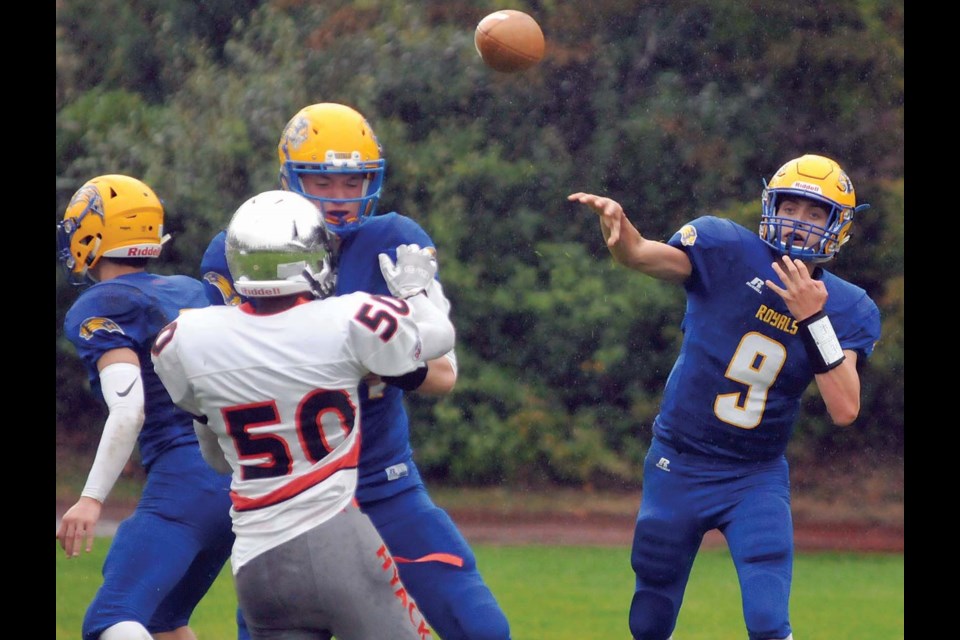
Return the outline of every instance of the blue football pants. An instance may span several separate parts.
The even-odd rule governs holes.
[[[231,526],[229,488],[230,476],[217,473],[203,460],[198,445],[179,446],[162,454],[149,469],[143,491],[134,513],[120,524],[103,564],[103,582],[85,614],[82,630],[84,640],[96,640],[102,631],[124,620],[138,621],[152,633],[165,632],[187,625],[195,607],[211,586],[229,559],[234,538]]]
[[[423,485],[417,485],[391,497],[362,504],[360,509],[370,517],[397,563],[401,580],[429,624],[441,640],[510,640],[509,623],[492,593],[483,580],[476,565],[474,553],[448,514],[433,503]]]
[[[636,640],[666,640],[674,630],[691,569],[704,535],[709,530],[718,529],[726,539],[739,579],[744,619],[750,640],[764,640],[787,637],[791,632],[788,613],[793,561],[793,528],[790,504],[788,464],[783,456],[764,462],[719,461],[700,455],[679,452],[655,437],[645,460],[642,499],[635,527],[631,560],[636,577],[635,590],[629,613],[630,631]]]

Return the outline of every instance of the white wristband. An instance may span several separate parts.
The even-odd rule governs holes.
[[[844,357],[843,352],[830,320],[825,314],[822,318],[808,325],[808,329],[824,361],[828,366],[840,360]]]
[[[800,322],[801,337],[803,341],[815,373],[825,373],[840,364],[846,358],[829,318],[824,312],[820,312]]]

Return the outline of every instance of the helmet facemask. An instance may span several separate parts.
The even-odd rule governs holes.
[[[78,218],[70,217],[57,224],[57,256],[69,284],[78,287],[88,286],[97,282],[89,272],[90,266],[97,262],[100,237],[89,235],[82,238],[77,238],[74,246],[74,237],[80,229]],[[73,255],[72,246],[78,247],[78,256]],[[80,215],[82,219],[90,210],[90,206]]]
[[[759,232],[761,237],[783,255],[815,264],[829,261],[835,256],[841,246],[849,240],[849,230],[852,224],[854,209],[840,207],[825,199],[812,196],[808,193],[788,190],[780,190],[773,192],[765,188],[762,196],[763,210]],[[782,199],[791,197],[812,200],[825,207],[828,212],[826,225],[822,226],[817,224],[777,215],[778,204]],[[796,238],[803,239],[802,243],[795,243]]]
[[[356,158],[340,159],[333,158],[333,152],[328,152],[327,162],[319,163],[299,163],[291,161],[285,162],[281,170],[280,179],[281,188],[300,194],[314,203],[320,211],[330,231],[340,234],[355,230],[367,219],[375,214],[381,192],[385,167],[385,160],[363,161]],[[304,180],[318,175],[331,177],[335,176],[354,175],[361,176],[363,181],[359,196],[352,198],[335,198],[312,195],[304,184]]]

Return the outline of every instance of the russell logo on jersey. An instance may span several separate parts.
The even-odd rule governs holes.
[[[750,281],[745,284],[749,287],[758,293],[762,293],[764,285],[764,281],[759,277],[755,277]]]

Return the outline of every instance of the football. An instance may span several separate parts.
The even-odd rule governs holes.
[[[521,71],[536,65],[543,57],[545,49],[545,41],[543,33],[537,21],[526,13],[515,10],[500,10],[486,16],[477,25],[474,38],[475,46],[480,57],[487,66],[499,72],[510,73]]]

